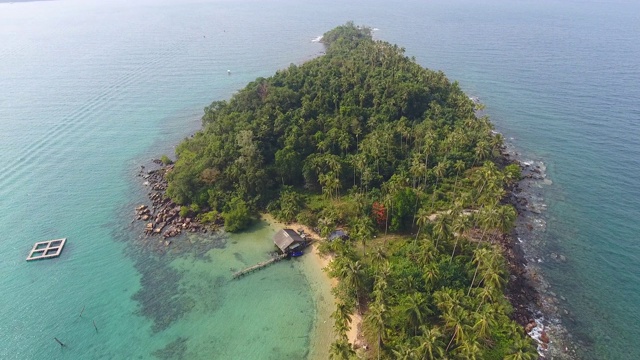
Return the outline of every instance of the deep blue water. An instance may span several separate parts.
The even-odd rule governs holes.
[[[545,162],[551,184],[541,188],[548,208],[542,215],[547,230],[526,241],[552,292],[567,299],[558,303],[561,322],[583,348],[582,359],[638,359],[640,331],[640,221],[640,17],[640,5],[630,1],[406,1],[402,2],[368,1],[158,1],[69,1],[0,3],[0,181],[0,359],[69,358],[144,358],[180,337],[186,337],[187,354],[192,357],[222,358],[221,345],[239,344],[223,358],[241,358],[261,353],[266,359],[289,354],[304,354],[311,340],[294,341],[287,349],[264,349],[257,342],[242,343],[243,331],[225,332],[221,323],[243,319],[240,312],[226,319],[220,312],[233,313],[223,299],[212,309],[205,305],[212,294],[198,280],[207,269],[207,262],[183,257],[164,265],[181,273],[181,285],[199,294],[184,301],[192,307],[168,329],[154,334],[151,319],[141,314],[135,294],[153,291],[142,281],[151,266],[137,255],[131,255],[130,245],[136,238],[128,228],[129,206],[145,199],[135,176],[140,165],[162,153],[170,153],[174,144],[197,128],[201,109],[213,100],[226,98],[250,80],[317,56],[323,48],[310,40],[348,20],[378,28],[374,36],[400,45],[424,67],[441,70],[484,103],[497,129],[513,142],[523,157]],[[66,236],[71,241],[60,259],[33,264],[23,262],[30,245],[39,239]],[[289,331],[308,335],[314,313],[302,310],[302,326]],[[301,280],[296,295],[307,303],[312,290]],[[223,261],[235,262],[233,241],[228,241],[227,253],[217,255]],[[51,337],[65,338],[70,347],[61,352]],[[240,289],[226,286],[219,292],[233,297]],[[567,256],[567,262],[556,262],[549,256],[553,252]],[[97,338],[88,319],[95,319],[102,330]],[[203,321],[202,313],[211,313],[211,322]],[[79,320],[76,315],[86,305],[85,315]],[[261,253],[247,255],[251,261],[261,257]],[[290,324],[274,325],[279,331]]]

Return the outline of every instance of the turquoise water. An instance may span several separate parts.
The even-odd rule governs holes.
[[[640,42],[640,5],[630,1],[548,1],[433,2],[335,1],[163,1],[109,2],[70,0],[0,4],[0,150],[4,160],[0,166],[0,359],[80,358],[173,358],[268,359],[305,357],[312,345],[316,301],[306,262],[280,264],[237,282],[227,282],[231,268],[265,259],[270,248],[268,236],[275,229],[259,227],[246,236],[193,239],[191,250],[183,254],[150,255],[129,224],[133,205],[143,201],[145,190],[136,176],[139,166],[166,152],[198,126],[201,109],[215,99],[225,99],[250,80],[320,54],[322,46],[310,40],[349,19],[381,29],[374,36],[402,45],[420,63],[455,78],[469,94],[480,97],[498,129],[511,139],[524,157],[545,162],[551,184],[541,188],[548,209],[541,216],[547,231],[525,240],[554,293],[567,299],[558,303],[560,316],[547,316],[568,328],[582,349],[581,359],[640,359],[636,338],[640,337],[639,219],[640,197]],[[29,264],[23,260],[34,241],[65,236],[70,240],[61,258]],[[568,257],[564,264],[551,260],[551,251]],[[69,345],[61,350],[53,336]]]

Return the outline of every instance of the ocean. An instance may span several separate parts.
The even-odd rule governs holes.
[[[417,1],[296,1],[290,0],[134,1],[63,0],[35,2],[0,2],[0,152],[4,157],[0,170],[0,359],[199,359],[237,359],[326,358],[326,342],[331,332],[320,325],[329,301],[327,284],[309,259],[279,264],[238,281],[230,281],[231,270],[268,258],[274,228],[263,222],[241,235],[220,234],[187,238],[194,246],[164,254],[149,252],[136,224],[131,224],[134,206],[146,201],[146,189],[138,175],[141,166],[164,154],[172,155],[175,144],[198,129],[203,107],[215,100],[226,99],[253,79],[322,54],[322,45],[313,41],[324,32],[349,20],[376,28],[373,36],[399,45],[422,66],[443,71],[470,95],[479,97],[492,121],[523,159],[545,166],[547,178],[534,189],[542,210],[531,218],[538,230],[521,238],[532,268],[542,275],[548,326],[566,329],[582,359],[640,359],[640,274],[638,266],[640,258],[640,102],[640,4],[629,1]],[[68,242],[60,258],[28,263],[24,259],[34,242],[67,236]],[[54,337],[68,345],[60,348]]]

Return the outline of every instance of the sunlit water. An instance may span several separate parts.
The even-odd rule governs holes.
[[[640,7],[634,3],[582,1],[403,2],[214,1],[68,1],[0,3],[0,198],[0,359],[74,358],[106,358],[265,359],[327,357],[313,348],[318,305],[327,301],[316,289],[323,283],[307,259],[276,265],[238,281],[229,281],[232,269],[267,259],[274,228],[261,224],[245,235],[182,239],[194,242],[184,254],[157,255],[144,250],[134,226],[130,225],[134,205],[145,201],[145,189],[137,175],[140,166],[166,152],[198,127],[202,108],[214,100],[227,98],[249,81],[321,54],[323,45],[313,41],[325,31],[349,20],[379,28],[374,36],[403,46],[421,65],[442,71],[484,102],[495,124],[527,158],[543,161],[552,182],[540,190],[549,209],[540,215],[547,229],[526,240],[552,291],[568,300],[559,302],[560,320],[586,349],[583,358],[638,359],[640,350],[635,341],[640,335],[639,225],[640,185],[640,68]],[[61,258],[31,263],[23,261],[34,241],[60,237],[69,239]],[[566,263],[552,260],[551,253],[566,255]],[[52,338],[56,337],[68,345],[62,349]]]

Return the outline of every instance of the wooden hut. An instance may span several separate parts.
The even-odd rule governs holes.
[[[275,234],[273,239],[276,246],[284,253],[288,253],[299,250],[306,246],[306,240],[302,236],[292,229],[284,229],[279,231]]]

